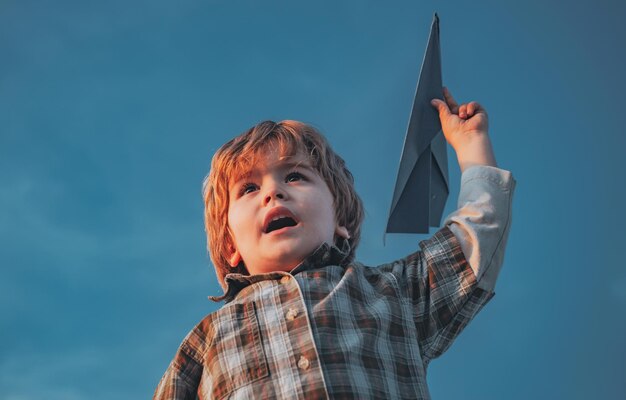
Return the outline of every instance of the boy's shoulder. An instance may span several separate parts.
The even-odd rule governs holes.
[[[202,364],[213,343],[222,331],[228,326],[240,323],[245,325],[247,320],[251,318],[255,318],[255,302],[250,302],[242,303],[230,302],[223,305],[216,310],[204,316],[188,333],[183,340],[179,348],[179,352],[183,352],[198,363]]]

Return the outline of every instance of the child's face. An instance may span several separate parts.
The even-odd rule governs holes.
[[[306,157],[299,155],[281,158],[278,152],[271,151],[259,156],[249,173],[229,185],[228,226],[235,246],[229,258],[230,263],[233,267],[243,260],[250,274],[257,274],[275,271],[290,271],[324,242],[333,244],[336,234],[347,239],[348,233],[345,227],[341,227],[336,224],[332,195],[326,183],[311,166]]]

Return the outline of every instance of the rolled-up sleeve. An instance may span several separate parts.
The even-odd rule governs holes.
[[[511,223],[511,213],[512,199],[516,183],[511,172],[494,167],[484,166],[474,166],[466,170],[462,175],[457,209],[446,218],[444,223],[456,237],[470,266],[476,277],[478,287],[489,292],[494,292],[495,284],[501,268]]]

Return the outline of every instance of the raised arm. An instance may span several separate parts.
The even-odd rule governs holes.
[[[458,203],[458,209],[447,217],[444,223],[458,239],[464,254],[476,276],[478,287],[488,291],[493,291],[502,263],[511,221],[511,204],[515,181],[510,172],[498,169],[488,133],[488,118],[485,110],[477,101],[459,105],[448,90],[444,88],[445,102],[436,99],[431,102],[438,109],[444,135],[455,151],[462,171],[461,186]]]

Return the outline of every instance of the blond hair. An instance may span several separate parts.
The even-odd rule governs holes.
[[[229,185],[252,168],[258,157],[267,149],[277,149],[281,157],[287,156],[304,155],[329,188],[333,196],[335,216],[338,226],[345,226],[350,234],[348,241],[351,248],[345,263],[352,260],[360,238],[361,225],[364,214],[362,203],[354,188],[354,180],[343,159],[334,152],[322,134],[313,127],[298,121],[286,120],[281,122],[265,121],[258,124],[223,145],[213,156],[210,172],[203,182],[203,195],[205,207],[205,226],[207,237],[207,247],[220,284],[225,288],[224,278],[228,273],[235,272],[249,274],[243,263],[235,267],[229,265],[228,258],[235,246],[228,227]]]

